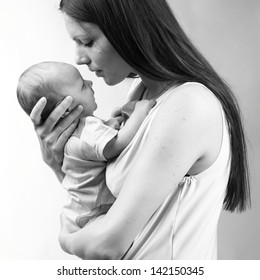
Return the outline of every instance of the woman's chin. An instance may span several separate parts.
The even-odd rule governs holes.
[[[109,86],[113,86],[118,84],[122,82],[124,79],[111,79],[104,77],[103,78],[104,82]]]

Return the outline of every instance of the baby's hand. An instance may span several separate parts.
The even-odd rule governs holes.
[[[123,122],[124,119],[123,116],[120,115],[116,117],[113,117],[105,121],[104,120],[104,124],[108,126],[117,130],[119,130],[122,122]]]
[[[149,100],[142,100],[137,102],[135,106],[135,111],[142,114],[147,115],[150,111],[156,104],[156,101],[153,99]]]

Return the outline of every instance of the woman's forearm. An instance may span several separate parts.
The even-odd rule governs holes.
[[[120,259],[124,253],[121,253],[119,249],[119,243],[109,233],[109,227],[104,225],[104,221],[105,215],[100,216],[94,221],[88,224],[83,228],[73,233],[64,233],[60,234],[59,239],[60,245],[64,251],[70,254],[75,255],[81,259],[92,260],[118,259]],[[63,221],[61,216],[61,226],[63,226]],[[66,231],[61,230],[62,233]]]

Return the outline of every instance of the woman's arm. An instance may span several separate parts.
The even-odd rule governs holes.
[[[143,228],[149,219],[163,202],[169,193],[175,189],[181,180],[198,161],[205,163],[202,169],[212,164],[218,154],[221,141],[221,115],[218,103],[214,97],[201,87],[190,90],[186,87],[174,92],[162,106],[151,126],[145,147],[126,180],[117,199],[106,215],[88,225],[76,233],[64,235],[60,240],[62,247],[68,252],[76,255],[84,259],[120,259],[129,248],[134,239]]]
[[[41,114],[47,102],[46,98],[41,98],[37,103],[31,112],[30,117],[34,125],[35,130],[39,140],[43,159],[47,165],[51,167],[60,182],[63,180],[64,175],[61,169],[63,159],[64,147],[68,139],[78,125],[78,119],[77,119],[82,111],[82,106],[77,107],[68,115],[65,118],[61,119],[61,117],[64,113],[71,105],[73,101],[71,97],[66,97],[53,111],[47,119],[43,123],[41,120]]]

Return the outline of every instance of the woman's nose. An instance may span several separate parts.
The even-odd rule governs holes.
[[[84,64],[88,64],[86,65],[90,64],[91,61],[90,58],[87,53],[86,49],[80,46],[76,46],[75,59],[76,64],[79,65]]]

